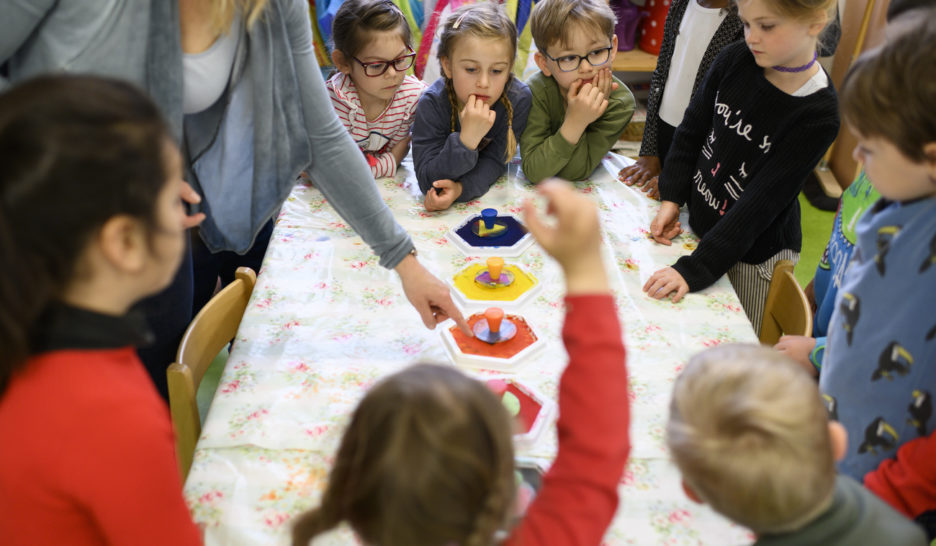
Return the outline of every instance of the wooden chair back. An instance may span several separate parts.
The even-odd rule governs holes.
[[[775,265],[765,305],[763,319],[759,335],[759,339],[762,344],[774,345],[782,335],[795,335],[808,336],[812,335],[812,310],[805,294],[793,275],[794,263],[789,260],[780,260]]]
[[[195,446],[201,432],[201,423],[196,401],[198,387],[210,364],[223,348],[234,339],[256,281],[256,274],[250,268],[242,267],[237,269],[234,280],[215,295],[195,317],[185,332],[178,350],[176,360],[167,370],[167,374],[171,416],[176,436],[176,452],[181,475],[184,482],[192,463]]]

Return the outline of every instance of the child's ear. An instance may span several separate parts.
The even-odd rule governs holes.
[[[146,265],[150,250],[147,235],[140,221],[126,215],[119,215],[111,218],[103,225],[98,234],[97,240],[101,254],[112,267],[122,272],[130,274],[138,274]]]
[[[542,72],[545,76],[550,77],[552,76],[551,71],[548,69],[547,60],[541,52],[537,51],[534,55],[534,60],[537,66]]]
[[[925,156],[925,160],[930,180],[936,185],[936,142],[931,142],[924,145],[923,150]]]
[[[614,59],[618,50],[618,38],[616,34],[611,37],[612,39],[611,50],[608,62],[608,68],[613,71],[613,67],[612,67]]]
[[[809,25],[808,30],[808,34],[813,37],[818,37],[821,32],[825,29],[828,21],[828,15],[825,13],[823,13],[820,18],[815,21]]]
[[[834,461],[840,461],[845,457],[847,448],[847,432],[843,425],[837,421],[829,421],[828,427],[829,427],[830,440]]]
[[[332,53],[332,60],[339,72],[346,74],[350,74],[352,69],[349,59],[339,50],[335,49]]]
[[[704,502],[694,490],[682,479],[681,484],[684,492],[689,499],[696,503],[700,504],[704,504]]]
[[[447,79],[452,79],[452,70],[451,66],[450,61],[447,57],[441,57],[440,55],[439,60],[443,73]]]

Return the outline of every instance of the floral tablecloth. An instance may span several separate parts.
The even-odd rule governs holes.
[[[206,544],[288,544],[289,518],[316,504],[326,483],[327,471],[352,409],[374,381],[415,362],[449,362],[439,331],[426,330],[404,296],[397,275],[378,266],[376,257],[325,201],[313,184],[299,184],[283,206],[258,280],[201,435],[184,492],[196,521],[205,526]],[[690,294],[679,304],[647,298],[640,288],[654,271],[694,249],[698,239],[684,234],[670,248],[652,242],[646,232],[659,204],[615,180],[617,171],[632,161],[610,153],[590,180],[575,186],[595,199],[601,209],[605,260],[624,327],[630,377],[632,453],[620,487],[621,501],[614,524],[604,540],[608,544],[733,544],[750,542],[751,534],[683,496],[676,468],[668,460],[662,436],[672,382],[691,353],[724,342],[753,342],[757,340],[726,277],[702,293]],[[481,200],[460,204],[443,213],[426,213],[408,159],[395,178],[378,180],[380,194],[415,242],[421,261],[440,278],[448,280],[463,267],[482,258],[464,256],[447,238],[449,229],[486,207],[519,214],[523,198],[535,194],[515,165]],[[563,281],[559,266],[535,244],[516,261],[538,278],[544,287],[521,311],[548,343],[515,373],[519,378],[555,400],[558,378],[568,360],[561,343]],[[553,426],[535,444],[517,454],[548,464],[557,450]],[[324,544],[356,543],[348,529],[341,529],[320,541]]]

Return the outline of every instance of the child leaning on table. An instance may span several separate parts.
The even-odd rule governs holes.
[[[537,241],[559,262],[565,272],[567,313],[562,336],[570,359],[559,385],[558,455],[521,522],[512,527],[515,486],[511,420],[501,402],[483,384],[448,366],[418,365],[389,377],[372,388],[356,409],[341,444],[320,506],[298,518],[293,531],[293,545],[305,545],[313,538],[346,520],[364,543],[383,546],[405,546],[416,544],[487,546],[507,537],[503,544],[544,545],[598,544],[611,521],[617,505],[617,485],[629,452],[627,378],[621,331],[599,250],[600,236],[596,206],[565,183],[549,182],[540,187],[558,221],[557,228],[546,227],[528,202],[524,205],[527,224]]]
[[[532,94],[532,104],[526,127],[520,139],[521,163],[525,177],[535,183],[552,176],[573,180],[581,180],[589,177],[623,132],[635,109],[635,101],[629,89],[611,74],[611,65],[617,50],[617,37],[614,31],[615,17],[606,0],[541,0],[534,8],[529,22],[536,46],[535,61],[541,71],[533,75],[528,81]]]
[[[530,91],[526,84],[516,79],[512,73],[517,44],[517,28],[497,2],[482,1],[457,8],[445,21],[439,38],[438,57],[444,74],[429,87],[419,100],[413,130],[413,160],[420,190],[425,194],[424,207],[430,211],[446,210],[455,202],[466,202],[482,196],[506,171],[507,162],[513,157],[517,147],[517,135],[522,134],[530,107]]]
[[[836,476],[834,460],[843,456],[848,442],[844,429],[829,417],[814,381],[793,361],[767,347],[737,344],[714,347],[694,356],[674,383],[665,442],[682,474],[684,491],[693,501],[707,503],[716,511],[756,533],[756,546],[823,546],[867,544],[923,545],[927,543],[922,530],[847,476]]]
[[[817,59],[818,39],[836,6],[835,0],[738,0],[738,14],[745,27],[745,41],[726,46],[713,63],[689,105],[677,130],[658,183],[662,204],[649,229],[655,241],[668,245],[680,233],[679,208],[686,203],[691,227],[701,240],[691,255],[680,257],[674,265],[654,272],[643,287],[650,297],[658,299],[672,295],[675,303],[687,292],[703,290],[727,274],[755,331],[760,329],[764,304],[775,263],[782,259],[798,260],[801,243],[800,211],[797,197],[806,178],[836,136],[840,125],[835,91]]]
[[[339,118],[363,152],[375,177],[394,177],[397,167],[409,150],[410,136],[416,105],[425,85],[417,78],[404,74],[414,64],[415,54],[412,48],[410,28],[401,10],[391,0],[345,0],[338,9],[332,24],[334,47],[332,57],[338,72],[327,80],[326,85],[334,108]]]
[[[882,198],[859,220],[853,257],[839,288],[838,303],[830,322],[819,386],[837,412],[837,418],[856,441],[839,466],[840,471],[860,480],[909,441],[929,436],[936,425],[932,410],[932,397],[936,392],[936,190],[936,50],[936,19],[930,17],[876,52],[862,56],[847,73],[842,90],[843,116],[857,139],[855,155]]]
[[[49,76],[33,79],[0,95],[0,261],[3,265],[0,292],[0,412],[0,532],[4,546],[47,544],[199,545],[201,538],[183,499],[169,414],[135,351],[150,338],[142,317],[127,312],[133,303],[164,288],[172,280],[185,248],[184,212],[179,198],[182,181],[181,158],[157,106],[140,90],[122,81],[80,76]]]

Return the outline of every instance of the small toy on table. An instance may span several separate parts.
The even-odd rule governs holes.
[[[443,329],[441,333],[446,347],[453,361],[459,365],[498,370],[512,370],[532,354],[541,349],[545,342],[536,335],[528,321],[519,315],[505,313],[501,308],[492,307],[481,313],[475,313],[467,317],[467,322],[474,335],[470,336],[463,333],[455,326]]]
[[[486,261],[487,269],[478,274],[475,278],[475,282],[482,284],[491,288],[496,288],[499,286],[509,286],[513,283],[514,277],[512,273],[508,270],[504,270],[504,260],[500,257],[489,257]]]
[[[517,264],[507,264],[501,256],[491,256],[483,263],[475,262],[465,267],[452,277],[452,296],[462,305],[469,306],[475,304],[500,307],[512,310],[519,310],[528,302],[534,299],[541,287],[536,277]]]
[[[450,240],[467,255],[495,255],[509,257],[518,257],[532,244],[532,237],[516,216],[509,214],[499,214],[497,210],[492,208],[487,208],[482,210],[481,214],[475,214],[450,232]]]
[[[548,429],[548,421],[552,418],[555,408],[555,404],[537,391],[516,379],[508,377],[498,377],[485,380],[487,386],[501,401],[508,412],[514,420],[514,440],[518,447],[529,447],[535,442],[543,430]]]

